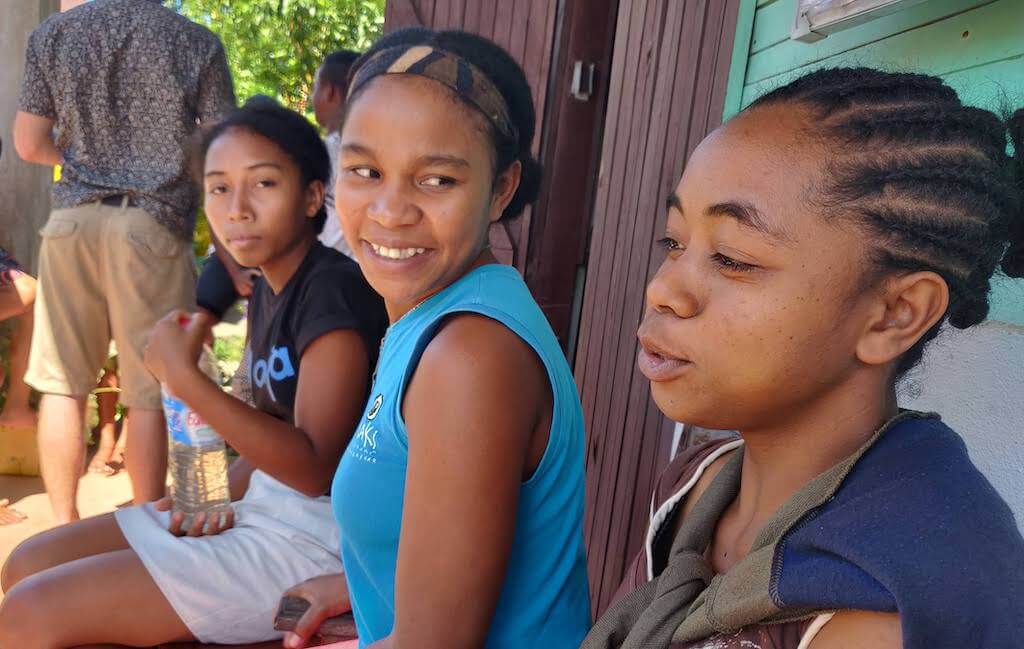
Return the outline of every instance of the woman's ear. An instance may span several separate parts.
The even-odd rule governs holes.
[[[305,203],[305,214],[307,218],[314,218],[324,203],[325,197],[325,184],[318,180],[310,183],[306,188]]]
[[[887,280],[878,295],[878,302],[866,329],[857,344],[856,355],[861,362],[872,365],[891,363],[909,349],[944,316],[949,302],[949,290],[947,284],[938,274],[928,271],[919,271]]]
[[[495,179],[489,214],[489,221],[493,223],[499,220],[501,216],[514,197],[522,178],[522,163],[517,159]]]

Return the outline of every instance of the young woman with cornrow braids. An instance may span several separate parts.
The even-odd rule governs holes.
[[[572,374],[550,326],[515,269],[498,264],[487,243],[491,223],[516,217],[537,194],[540,168],[529,152],[536,124],[531,93],[521,68],[498,45],[472,34],[416,29],[385,36],[355,64],[342,126],[335,202],[344,232],[370,285],[383,296],[391,324],[384,340],[369,403],[335,476],[331,499],[341,534],[345,576],[326,577],[292,592],[312,600],[311,612],[286,642],[287,647],[303,646],[325,614],[337,614],[350,598],[361,646],[376,649],[577,648],[591,622],[582,529],[584,481],[583,417]]]
[[[688,649],[987,648],[1024,646],[1024,544],[1009,509],[970,461],[962,440],[935,415],[900,410],[894,386],[945,324],[962,329],[981,323],[988,313],[989,281],[995,272],[1024,276],[1024,218],[1021,183],[1024,154],[1024,111],[1008,121],[1017,160],[1007,156],[1007,124],[991,112],[963,105],[953,90],[935,77],[860,69],[818,70],[768,94],[704,139],[668,200],[664,262],[648,286],[638,363],[660,408],[672,419],[715,429],[738,429],[740,439],[717,441],[686,452],[669,466],[656,487],[645,548],[632,565],[615,600],[583,642],[583,649]]]

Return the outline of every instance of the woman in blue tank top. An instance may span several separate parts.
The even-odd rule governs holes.
[[[570,369],[548,323],[516,270],[499,265],[487,246],[490,224],[517,216],[536,195],[540,169],[529,153],[535,126],[532,97],[521,68],[495,44],[472,34],[414,29],[386,36],[356,63],[343,127],[336,194],[342,228],[372,286],[384,297],[390,319],[367,409],[337,471],[331,499],[340,528],[345,576],[362,648],[393,649],[515,648],[576,649],[590,625],[590,608],[582,530],[584,494],[584,428],[580,404]]]

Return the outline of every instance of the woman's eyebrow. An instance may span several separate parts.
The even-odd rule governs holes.
[[[431,154],[421,156],[416,160],[417,164],[423,166],[438,165],[442,165],[458,167],[469,167],[471,166],[468,160],[454,155],[444,154]]]
[[[751,203],[744,201],[728,201],[711,205],[705,210],[705,214],[710,217],[723,217],[730,218],[736,221],[742,226],[760,233],[780,243],[789,244],[793,243],[794,239],[787,231],[767,217]]]
[[[794,238],[782,227],[774,223],[752,204],[745,201],[727,201],[712,205],[705,210],[705,215],[709,217],[725,217],[735,220],[742,226],[762,234],[780,243],[788,245],[794,243]],[[681,214],[685,213],[680,199],[675,193],[671,193],[666,199],[667,209],[675,209]]]
[[[341,146],[341,151],[357,155],[372,156],[372,151],[367,147],[358,143],[346,143]]]
[[[262,161],[246,166],[246,170],[252,170],[264,167],[268,167],[280,170],[282,168],[280,164],[268,161]],[[209,177],[213,176],[226,175],[226,172],[221,170],[213,169],[204,173],[204,177]]]

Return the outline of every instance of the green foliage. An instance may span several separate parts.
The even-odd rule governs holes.
[[[194,256],[197,261],[197,267],[202,265],[198,263],[207,257],[207,253],[212,243],[212,236],[210,228],[204,209],[200,207],[197,212],[193,240],[193,248]]]
[[[217,337],[214,342],[213,351],[225,386],[229,385],[243,357],[245,345],[245,335],[227,335]]]
[[[310,95],[316,71],[325,56],[336,49],[365,50],[381,34],[384,18],[384,0],[172,0],[171,6],[184,15],[218,33],[224,45],[240,103],[254,94],[265,94],[276,98],[299,112],[310,112]]]

